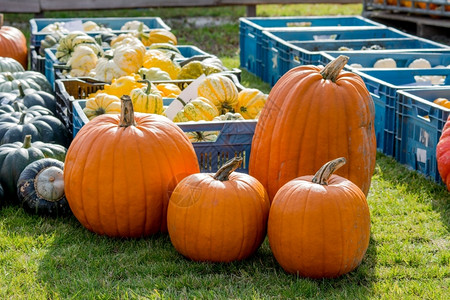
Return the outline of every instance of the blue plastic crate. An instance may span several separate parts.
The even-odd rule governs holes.
[[[427,89],[436,87],[428,83],[416,83],[415,76],[445,76],[445,83],[441,86],[450,86],[450,68],[416,69],[400,69],[363,69],[353,71],[363,79],[371,95],[375,105],[375,129],[377,141],[377,149],[388,155],[395,156],[395,140],[397,116],[396,114],[397,104],[397,91],[402,90],[415,89],[420,88]]]
[[[45,59],[45,75],[49,82],[54,88],[55,79],[62,79],[66,77],[60,72],[55,72],[54,64],[58,65],[59,63],[55,55],[56,51],[56,48],[48,48],[44,50],[46,54]],[[209,54],[195,46],[187,45],[178,45],[176,46],[185,59],[198,55],[209,55]],[[177,58],[178,62],[183,61]],[[106,50],[110,48],[102,48]]]
[[[151,29],[161,28],[169,30],[171,29],[168,25],[164,23],[162,19],[158,17],[129,17],[125,18],[117,17],[107,17],[105,18],[44,18],[32,19],[29,21],[30,25],[31,37],[31,45],[36,47],[40,47],[40,43],[45,37],[48,33],[44,32],[40,32],[45,26],[52,24],[56,22],[69,22],[79,20],[83,22],[89,21],[93,21],[100,25],[103,25],[104,27],[112,29],[112,33],[118,34],[123,33],[129,32],[130,31],[119,30],[126,22],[135,20],[143,22],[146,25]],[[86,32],[93,37],[101,32],[95,31],[91,32]]]
[[[263,65],[262,79],[273,86],[282,75],[288,70],[301,65],[309,65],[307,64],[319,65],[323,63],[321,58],[324,52],[331,51],[336,51],[343,47],[354,49],[370,48],[372,46],[376,45],[382,48],[400,52],[412,52],[427,49],[435,49],[439,50],[446,49],[450,51],[450,47],[442,44],[425,39],[409,35],[401,38],[387,38],[335,40],[325,40],[307,41],[289,42],[277,36],[281,34],[264,31],[263,48],[263,61],[266,61]],[[356,29],[352,31],[360,31]]]
[[[193,144],[198,160],[201,172],[215,172],[225,163],[230,159],[236,156],[240,156],[244,159],[241,167],[236,171],[248,173],[249,160],[252,140],[257,121],[255,120],[241,120],[237,121],[205,122],[196,122],[176,123],[184,132],[209,131],[219,131],[217,140],[213,142],[194,142]],[[81,128],[89,121],[83,111],[86,100],[77,100],[73,102],[73,136],[74,138]],[[164,99],[166,105],[170,104],[173,99],[168,98]]]
[[[331,51],[322,53],[320,64],[326,65],[340,55],[344,55],[349,57],[349,60],[345,68],[349,70],[359,69],[361,67],[353,67],[352,64],[358,64],[363,68],[373,68],[374,64],[380,59],[390,58],[395,60],[398,68],[407,68],[414,60],[422,58],[428,60],[432,67],[441,66],[446,66],[450,65],[450,49],[444,50],[433,49],[429,51],[415,52],[396,52],[379,50],[381,51]]]
[[[437,144],[442,133],[442,130],[450,114],[450,109],[444,107],[433,103],[436,98],[445,98],[450,99],[450,87],[444,88],[436,88],[420,89],[400,90],[397,94],[397,116],[398,120],[396,132],[396,147],[395,156],[396,160],[412,169],[417,171],[433,179],[438,182],[442,182],[437,168],[436,151]]]
[[[319,50],[301,50],[302,43],[307,43],[308,46],[327,43],[333,41],[342,45],[354,40],[364,42],[371,39],[379,39],[412,38],[414,37],[395,29],[386,27],[382,28],[374,27],[369,29],[360,27],[331,27],[325,28],[308,28],[300,31],[295,28],[291,28],[268,31],[264,31],[262,37],[262,51],[261,78],[266,82],[272,85],[288,70],[298,65],[311,64],[319,64],[321,55]],[[300,43],[299,48],[295,48],[296,43]]]
[[[341,28],[358,26],[367,28],[380,27],[386,26],[360,16],[311,16],[309,17],[261,17],[239,18],[240,40],[240,63],[241,67],[262,78],[262,63],[264,65],[262,45],[263,31],[268,31],[286,28],[307,29],[312,27],[317,28],[341,27]]]

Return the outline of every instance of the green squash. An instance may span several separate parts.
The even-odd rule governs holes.
[[[8,57],[0,57],[0,73],[3,72],[21,72],[25,71],[22,65],[16,60],[12,58]]]
[[[4,191],[2,186],[0,183],[0,207],[3,202],[4,198]]]
[[[37,160],[48,157],[64,161],[67,149],[61,145],[38,142],[31,143],[32,135],[27,135],[22,142],[17,142],[5,144],[0,146],[0,183],[4,190],[5,199],[11,201],[17,201],[17,182],[22,171],[31,163]]]
[[[9,105],[4,105],[0,106],[0,122],[4,120],[8,120],[11,118],[9,117],[20,118],[23,112],[26,114],[25,118],[32,118],[40,116],[49,115],[53,116],[55,114],[48,109],[44,107],[39,105],[35,105],[29,108],[28,108],[22,103],[16,101]]]
[[[46,77],[41,73],[34,71],[25,71],[23,72],[8,72],[0,73],[0,92],[10,92],[18,89],[19,84],[22,84],[24,90],[30,88],[39,91],[44,91],[52,94],[52,88]]]
[[[17,183],[17,194],[19,201],[27,212],[39,215],[62,216],[72,213],[64,193],[64,188],[63,171],[64,163],[58,160],[50,158],[43,158],[30,163],[21,173]]]
[[[34,141],[40,141],[48,143],[56,143],[64,146],[68,146],[69,140],[69,133],[67,129],[60,120],[53,116],[49,115],[30,117],[26,112],[22,112],[19,116],[10,115],[4,116],[0,122],[0,145],[21,141],[23,141],[26,135],[31,135]]]
[[[223,72],[222,71],[222,69],[212,64],[206,64],[201,61],[192,61],[182,66],[180,73],[178,75],[178,79],[195,79],[202,75],[202,74],[209,75],[215,73]]]

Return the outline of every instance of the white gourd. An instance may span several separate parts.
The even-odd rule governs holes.
[[[395,60],[391,58],[383,58],[385,59],[381,59],[377,60],[373,66],[373,68],[397,68],[397,65]]]
[[[431,64],[428,60],[421,58],[415,60],[409,64],[408,68],[430,68],[432,67]]]

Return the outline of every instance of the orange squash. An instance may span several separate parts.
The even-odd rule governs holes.
[[[19,62],[23,67],[26,71],[28,68],[28,53],[27,42],[25,37],[23,33],[18,29],[14,27],[8,26],[3,26],[3,14],[0,14],[0,57],[8,57],[13,58]]]
[[[179,183],[170,198],[167,218],[169,235],[172,243],[177,251],[192,260],[199,261],[227,262],[244,259],[256,251],[265,238],[269,206],[268,196],[263,186],[255,179],[247,174],[234,172],[239,166],[242,161],[242,157],[236,157],[221,167],[216,174],[201,173],[188,176]]]
[[[100,115],[84,125],[70,145],[65,162],[64,171],[65,193],[71,209],[75,216],[84,227],[98,234],[119,237],[138,237],[151,235],[159,231],[167,232],[166,214],[169,198],[176,185],[186,176],[199,172],[197,158],[192,144],[180,128],[167,118],[156,114],[134,113],[130,97],[123,95],[121,115]]]
[[[249,166],[249,174],[258,179],[266,187],[271,200],[282,185],[299,176],[312,174],[326,162],[336,157],[346,157],[348,161],[345,167],[338,170],[338,175],[347,178],[356,184],[367,195],[375,166],[376,152],[376,144],[374,128],[374,105],[370,95],[362,79],[354,73],[341,71],[349,57],[340,56],[325,67],[305,65],[292,69],[280,78],[269,94],[268,98],[259,118],[252,142]]]
[[[344,157],[326,163],[314,176],[303,176],[290,181],[279,190],[272,203],[269,214],[268,227],[268,235],[270,247],[276,259],[286,272],[312,278],[337,277],[353,270],[360,264],[368,248],[370,236],[370,217],[369,208],[365,196],[360,189],[349,180],[333,174],[336,169],[346,163]]]

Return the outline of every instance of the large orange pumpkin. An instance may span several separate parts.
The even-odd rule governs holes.
[[[436,150],[436,160],[437,158],[438,171],[443,181],[446,185],[448,190],[450,191],[450,114],[442,131],[442,134],[437,145]]]
[[[286,272],[312,278],[337,277],[353,270],[360,264],[368,248],[370,236],[370,215],[366,197],[358,187],[350,181],[337,175],[332,175],[335,169],[346,163],[344,157],[326,163],[314,176],[302,176],[287,183],[278,191],[271,205],[268,222],[268,236],[270,246],[275,258]]]
[[[370,95],[362,79],[356,74],[342,70],[349,57],[340,56],[325,67],[306,65],[292,69],[282,76],[271,90],[256,127],[251,148],[249,167],[249,174],[258,179],[266,188],[271,200],[282,185],[299,176],[312,174],[326,162],[336,157],[347,157],[348,164],[339,170],[337,174],[354,182],[367,196],[375,165],[376,153],[376,144],[374,128],[374,105]]]
[[[122,96],[122,110],[120,115],[100,115],[83,126],[69,147],[66,157],[64,171],[65,193],[71,209],[78,220],[88,229],[102,235],[125,237],[138,237],[151,235],[159,231],[167,232],[166,215],[168,202],[171,194],[178,182],[188,175],[199,172],[199,168],[196,155],[191,143],[181,129],[168,119],[159,115],[139,113],[134,114],[130,96]]]
[[[19,62],[20,62],[24,69],[27,70],[28,66],[28,55],[27,42],[25,37],[23,33],[18,29],[14,27],[8,26],[3,26],[3,16],[4,15],[0,14],[0,57],[8,57],[13,58]]]
[[[180,182],[172,194],[169,203],[167,221],[170,238],[172,243],[178,252],[192,260],[200,261],[227,262],[244,259],[256,251],[263,241],[266,234],[267,219],[269,211],[269,200],[265,189],[256,179],[244,173],[232,172],[241,165],[242,157],[232,159],[214,174],[201,173],[188,176]]]

